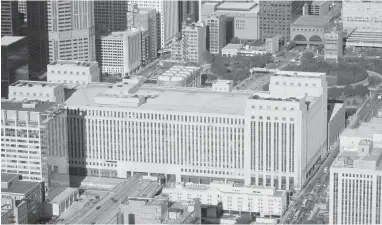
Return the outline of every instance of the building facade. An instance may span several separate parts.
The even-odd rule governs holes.
[[[96,30],[107,30],[111,32],[122,31],[126,30],[127,26],[127,17],[126,13],[128,8],[128,2],[121,0],[107,0],[103,1],[94,1],[94,22]]]
[[[324,38],[324,58],[326,59],[338,61],[339,58],[343,56],[344,43],[343,42],[343,36],[342,31],[334,31],[329,33],[325,33]]]
[[[138,8],[144,8],[155,9],[157,13],[157,30],[158,34],[157,37],[158,44],[158,48],[163,48],[171,42],[173,37],[177,34],[179,28],[178,7],[178,1],[156,0],[140,1],[142,0],[129,0],[128,2],[129,4],[136,3],[138,6]]]
[[[20,25],[18,7],[18,2],[16,1],[1,1],[1,36],[16,36],[20,35]]]
[[[105,36],[101,36],[97,37],[97,61],[100,65],[102,73],[120,74],[122,75],[129,74],[136,70],[140,67],[142,54],[141,51],[142,45],[141,32],[138,28],[132,28],[122,32],[114,32]]]
[[[329,13],[330,7],[330,6],[332,3],[331,1],[325,0],[314,0],[309,6],[309,15],[324,16],[325,16]]]
[[[48,28],[48,15],[47,17],[48,3],[45,1],[27,1],[27,28],[28,37],[27,35],[28,45],[28,70],[31,77],[35,79],[39,76],[46,72],[49,61],[49,51]]]
[[[37,222],[42,216],[42,206],[44,199],[43,191],[44,185],[40,182],[36,182],[20,180],[19,174],[15,174],[1,173],[1,180],[2,186],[1,195],[2,217],[1,215],[2,224],[32,224]]]
[[[8,94],[9,86],[15,82],[19,80],[29,80],[29,74],[20,72],[19,73],[19,69],[28,64],[28,49],[27,45],[28,43],[26,37],[14,36],[4,36],[1,40],[1,98],[7,98]]]
[[[260,28],[261,38],[264,42],[266,38],[274,37],[272,36],[276,35],[280,35],[280,41],[283,46],[290,38],[290,26],[302,13],[302,8],[305,3],[304,1],[260,1],[259,4],[260,24]]]
[[[274,36],[266,39],[265,44],[266,52],[269,53],[274,54],[278,52],[279,50],[279,36],[277,35]]]
[[[372,32],[382,32],[382,25],[381,27],[382,20],[381,16],[382,12],[382,2],[375,0],[371,1],[353,0],[344,0],[342,4],[342,16],[343,26],[344,30],[349,30],[356,29],[359,31]]]
[[[127,20],[128,20],[127,24],[128,26],[146,30],[148,33],[149,40],[148,41],[148,46],[147,50],[149,51],[148,59],[148,63],[156,59],[157,57],[158,48],[158,44],[157,39],[158,41],[157,20],[157,14],[155,9],[151,9],[134,7],[128,12],[127,13]]]
[[[72,136],[70,151],[72,161],[71,166],[73,173],[86,173],[93,176],[100,176],[102,171],[107,171],[114,176],[123,178],[134,172],[158,173],[174,175],[179,182],[190,177],[234,181],[261,186],[273,186],[279,189],[300,189],[321,156],[326,151],[327,123],[327,88],[325,74],[300,72],[281,71],[272,77],[270,86],[271,94],[254,94],[235,92],[216,92],[205,90],[152,87],[128,87],[130,82],[117,84],[112,89],[107,85],[96,85],[91,88],[78,90],[66,102],[69,112],[70,124],[79,124],[70,128]],[[282,105],[275,108],[275,100]]]
[[[14,101],[37,100],[43,101],[54,102],[60,104],[64,103],[65,99],[64,86],[59,83],[53,83],[34,81],[28,81],[22,80],[12,84],[9,88],[9,95],[8,99]]]
[[[332,19],[330,16],[319,16],[303,15],[295,21],[290,25],[290,40],[298,44],[315,45],[324,44],[324,34],[328,31],[330,27],[330,23]]]
[[[179,10],[178,12],[179,22],[179,32],[181,32],[183,23],[188,21],[189,22],[199,22],[199,8],[201,7],[200,3],[202,3],[198,0],[182,0],[178,2],[178,6]]]
[[[95,60],[95,36],[94,13],[94,1],[69,1],[61,2],[52,0],[47,2],[48,29],[49,33],[48,39],[49,41],[49,62],[53,62],[57,60],[68,60],[91,61]]]
[[[196,23],[193,23],[182,28],[182,35],[183,47],[185,55],[182,57],[186,58],[186,62],[190,62],[198,64],[198,65],[203,63],[203,54],[206,50],[207,34],[207,30],[206,26],[204,22],[200,22]]]
[[[68,84],[88,84],[92,82],[100,82],[100,70],[97,62],[82,62],[66,60],[59,60],[49,64],[47,67],[47,81],[51,83]]]
[[[330,169],[330,173],[329,222],[331,224],[381,224],[382,220],[382,174],[381,165],[382,149],[373,147],[372,141],[364,139],[355,145],[355,151],[341,151]]]
[[[208,45],[207,50],[209,50],[211,54],[218,55],[222,54],[221,53],[221,49],[226,45],[226,17],[223,15],[219,16],[208,16],[206,20],[207,30],[207,39],[208,39],[207,43]]]
[[[14,173],[21,174],[22,180],[29,181],[44,182],[46,200],[52,199],[69,186],[68,150],[66,111],[55,103],[50,102],[30,101],[21,102],[13,101],[2,101],[1,105],[2,109],[2,116],[1,139],[4,146],[2,150],[2,159],[1,167],[2,173]]]
[[[203,205],[210,205],[217,206],[220,204],[223,210],[228,211],[259,213],[261,217],[266,216],[274,216],[281,217],[287,208],[287,195],[285,191],[276,191],[275,188],[270,187],[268,188],[264,187],[244,186],[236,184],[232,182],[212,181],[209,185],[190,183],[177,184],[164,188],[161,192],[169,195],[169,200],[173,202],[188,200],[198,197]]]

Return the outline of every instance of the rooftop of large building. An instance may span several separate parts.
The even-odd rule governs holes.
[[[195,210],[200,210],[200,204],[199,207],[193,207],[197,204],[201,202],[197,199],[193,199],[195,200],[185,201],[178,201],[174,203],[169,207],[168,212],[168,216],[163,222],[163,224],[182,224],[184,223],[186,219],[190,219],[189,217],[193,215],[195,216],[195,220],[201,219],[196,217],[197,214]],[[192,219],[191,221],[188,223],[192,223]]]
[[[101,30],[99,31],[99,35],[101,38],[105,38],[107,39],[112,38],[110,39],[117,38],[121,38],[127,35],[128,36],[133,36],[139,33],[141,31],[137,28],[131,27],[133,28],[128,29],[124,31],[109,32],[108,30]]]
[[[297,26],[301,27],[301,26],[305,27],[322,28],[328,24],[331,20],[333,18],[329,16],[325,16],[307,15],[303,15],[297,19],[293,24],[292,22],[292,26]]]
[[[20,80],[10,85],[10,86],[15,87],[21,87],[26,89],[29,88],[55,88],[59,86],[62,86],[62,84],[58,83],[54,83],[43,81],[34,81],[24,80]]]
[[[224,193],[237,194],[249,194],[263,196],[268,196],[279,197],[283,196],[286,192],[277,190],[273,187],[257,186],[252,185],[250,186],[246,186],[240,183],[228,182],[214,180],[209,184],[181,183],[170,183],[166,188],[182,188],[190,190],[201,191],[206,191],[210,190],[217,191],[217,190]],[[163,191],[166,192],[166,190]]]
[[[317,0],[315,1],[314,1],[310,4],[313,5],[321,5],[329,1],[325,0]]]
[[[334,168],[341,168],[366,169],[377,170],[382,172],[382,148],[378,148],[374,147],[371,151],[370,154],[364,155],[356,151],[345,151],[341,153],[337,157],[332,166]]]
[[[242,11],[248,11],[253,9],[253,8],[257,6],[257,3],[253,2],[224,2],[224,3],[218,6],[217,9],[220,10],[225,10]]]
[[[309,72],[291,71],[282,71],[278,70],[271,76],[274,77],[282,76],[285,77],[289,77],[306,78],[321,78],[322,76],[326,76],[326,73],[314,72]]]
[[[7,46],[17,42],[27,37],[23,36],[3,36],[1,39],[1,45],[3,46]]]
[[[26,111],[30,111],[43,113],[51,111],[50,110],[50,109],[54,110],[56,108],[57,104],[53,102],[45,102],[34,100],[30,100],[22,102],[18,101],[16,101],[2,100],[1,105],[1,109],[4,110],[9,110]]]
[[[7,194],[25,194],[37,186],[41,185],[40,182],[24,181],[18,179],[19,175],[17,174],[8,174],[2,173],[1,176],[2,187],[1,189],[2,195]],[[8,186],[7,188],[3,188],[3,181],[4,183],[13,182],[7,185]]]
[[[96,62],[84,62],[68,60],[58,60],[49,64],[49,65],[54,66],[66,66],[83,67],[89,67],[96,64],[98,65],[98,63]]]
[[[137,108],[144,110],[188,112],[195,113],[214,113],[234,115],[244,115],[246,99],[250,96],[250,93],[238,92],[230,92],[226,93],[222,92],[216,92],[199,88],[175,88],[153,87],[142,86],[138,91],[133,94],[136,96],[145,96],[147,101]],[[93,98],[109,89],[110,84],[89,84],[88,87],[82,87],[72,94],[73,95],[67,99],[66,104],[69,106],[104,106],[107,104],[96,104]],[[120,107],[124,108],[128,106],[115,105],[112,107]]]

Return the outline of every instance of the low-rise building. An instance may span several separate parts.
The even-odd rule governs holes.
[[[265,44],[265,49],[267,53],[275,54],[276,53],[279,51],[279,35],[276,35],[270,38],[267,38]]]
[[[216,80],[212,85],[212,91],[223,92],[229,92],[233,89],[234,83],[232,80]]]
[[[200,67],[190,66],[173,66],[168,70],[159,76],[158,75],[157,84],[160,86],[181,87],[199,87],[201,84],[201,78]]]
[[[174,201],[189,200],[193,198],[199,198],[202,204],[216,206],[221,203],[223,210],[229,211],[250,212],[260,213],[261,216],[267,215],[276,216],[282,216],[287,208],[287,193],[284,191],[276,191],[274,187],[267,187],[247,186],[239,184],[235,184],[234,182],[212,181],[209,185],[190,183],[181,183],[173,184],[163,189],[162,192],[168,194],[170,201]]]
[[[43,191],[43,185],[41,182],[23,181],[19,179],[20,175],[16,174],[1,173],[1,206],[2,210],[1,219],[1,224],[31,224],[35,223],[40,219],[42,215]]]
[[[73,84],[87,84],[93,82],[100,82],[100,70],[97,62],[83,62],[67,60],[58,60],[54,62],[47,65],[47,81],[52,83]]]
[[[76,188],[74,188],[69,187],[66,189],[48,203],[51,214],[49,213],[51,215],[60,217],[75,201],[75,200],[79,198],[79,190]]]
[[[242,44],[236,44],[228,43],[222,50],[222,56],[226,57],[230,57],[239,55],[248,56],[252,56],[262,54],[260,55],[265,54],[267,53],[264,46],[250,46]]]
[[[343,36],[342,31],[333,31],[329,33],[325,33],[324,38],[324,57],[325,59],[334,60],[338,61],[339,57],[343,57],[343,50],[344,46],[343,41]]]
[[[325,31],[329,30],[330,23],[333,18],[330,16],[319,16],[307,15],[303,15],[290,25],[290,30],[291,34],[289,39],[293,41],[297,44],[316,45],[320,44],[324,44],[324,37]]]
[[[125,200],[121,202],[120,208],[121,216],[123,221],[127,224],[201,224],[201,205],[199,199],[194,199],[187,201],[183,201],[175,202],[172,204],[169,203],[169,198],[165,195],[160,195],[153,198],[146,198],[132,197]]]
[[[9,86],[9,90],[8,99],[13,101],[38,100],[43,101],[54,102],[59,104],[64,103],[65,99],[64,86],[60,83],[53,83],[41,81],[35,81],[21,80]]]

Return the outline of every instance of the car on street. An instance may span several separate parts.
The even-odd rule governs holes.
[[[100,206],[98,206],[97,205],[96,210],[98,210],[102,207]]]

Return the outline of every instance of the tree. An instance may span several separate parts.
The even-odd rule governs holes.
[[[297,46],[295,42],[292,41],[288,42],[285,46],[286,50],[290,50]]]
[[[239,44],[240,42],[239,38],[237,37],[235,37],[231,39],[230,43],[235,44]]]
[[[316,48],[318,51],[322,51],[324,49],[324,45],[323,44],[319,44]]]
[[[369,92],[369,91],[367,87],[363,85],[358,85],[354,87],[354,91],[355,95],[365,96],[370,93]]]
[[[355,91],[350,85],[346,85],[344,89],[344,94],[348,97],[356,96],[355,95]]]
[[[213,62],[213,58],[212,54],[208,51],[204,51],[202,55],[203,61],[204,63],[209,64]]]
[[[336,99],[340,97],[341,95],[342,97],[343,91],[341,88],[337,88],[333,87],[335,88],[328,88],[328,97],[332,99]]]
[[[221,76],[221,75],[226,73],[227,71],[227,69],[223,60],[221,56],[217,55],[219,56],[216,56],[213,62],[212,67],[212,68],[216,69],[217,75]]]
[[[304,52],[302,56],[302,60],[305,60],[309,62],[313,62],[314,60],[314,54],[311,52]]]
[[[381,82],[381,80],[379,78],[371,76],[368,77],[369,86],[371,86],[371,87],[379,85]]]

